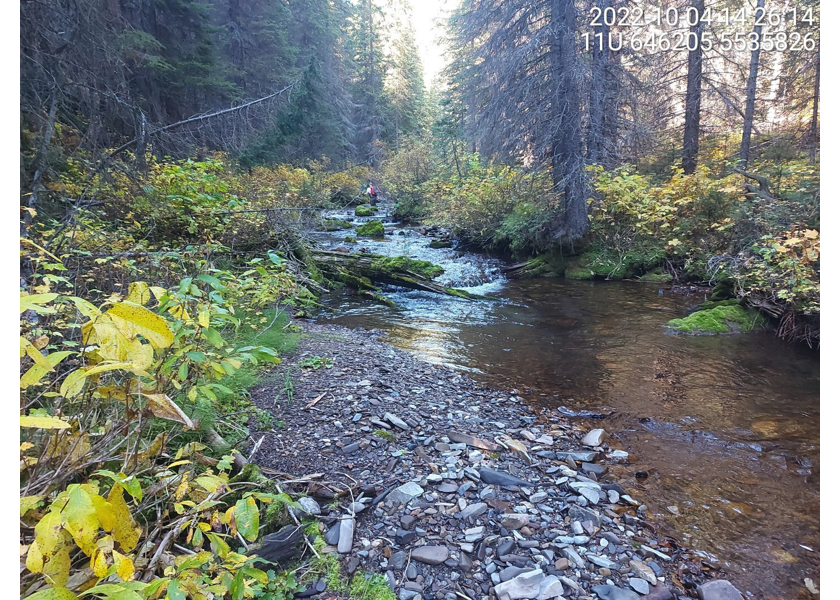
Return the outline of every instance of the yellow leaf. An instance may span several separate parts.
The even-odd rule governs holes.
[[[167,294],[167,290],[161,287],[157,286],[150,286],[149,289],[156,299],[160,300],[163,295]]]
[[[114,509],[115,513],[115,526],[112,532],[114,538],[119,544],[123,551],[128,552],[132,550],[139,541],[141,528],[137,526],[123,497],[123,490],[121,486],[115,484],[108,496],[108,500]]]
[[[61,511],[62,523],[65,528],[73,537],[76,543],[86,555],[91,556],[96,549],[96,541],[100,524],[96,514],[96,509],[89,493],[80,486],[70,486],[67,502]]]
[[[90,565],[91,569],[97,577],[106,577],[108,570],[108,562],[105,553],[98,547],[91,558]]]
[[[106,360],[121,361],[125,360],[126,355],[129,344],[128,338],[119,330],[111,319],[104,315],[95,320],[87,323],[82,328],[82,337],[83,341],[86,345],[95,344],[99,346],[99,356]]]
[[[209,311],[205,309],[199,312],[198,319],[200,325],[206,328],[210,326],[210,315]]]
[[[52,371],[55,366],[65,358],[74,353],[70,351],[61,351],[52,353],[47,356],[42,358],[45,363],[49,368],[40,365],[42,361],[39,361],[28,370],[20,379],[20,388],[25,389],[40,382],[46,373]]]
[[[148,303],[151,298],[150,288],[146,282],[132,282],[129,286],[129,291],[126,297],[126,301],[141,305]]]
[[[49,341],[49,336],[45,335],[41,335],[33,341],[33,345],[39,350],[43,349],[48,345]]]
[[[134,578],[134,565],[130,558],[127,557],[114,550],[112,554],[116,568],[117,575],[124,581],[132,581]]]
[[[804,237],[808,239],[814,239],[819,237],[819,231],[811,229],[806,229],[804,233]]]
[[[154,361],[154,350],[151,344],[143,344],[140,339],[135,338],[130,344],[128,349],[126,358],[136,370],[144,371],[150,367]]]
[[[113,305],[105,314],[111,319],[122,334],[128,338],[132,338],[137,335],[141,335],[152,344],[153,348],[164,348],[170,346],[174,340],[174,335],[167,324],[166,320],[140,305],[128,302],[121,302]]]
[[[145,394],[144,392],[143,396],[148,399],[147,407],[157,417],[181,423],[190,429],[194,429],[195,425],[187,415],[165,394]]]
[[[62,527],[62,519],[59,512],[53,511],[44,516],[35,527],[35,540],[32,544],[27,554],[26,565],[31,572],[43,574],[51,585],[58,586],[64,586],[67,582],[70,566],[70,551],[73,547],[72,538]]]
[[[43,496],[34,495],[32,496],[26,496],[20,497],[20,517],[23,517],[28,511],[36,508],[42,502],[44,498]]]
[[[28,596],[26,600],[78,600],[76,594],[64,587],[56,587],[54,588],[50,588],[39,591],[32,595]]]
[[[186,494],[189,489],[189,484],[188,473],[184,473],[182,477],[181,481],[175,493],[175,499],[180,501]]]
[[[70,297],[69,299],[73,302],[80,313],[89,319],[94,320],[101,316],[101,311],[95,306],[86,300],[76,297]]]
[[[22,453],[27,451],[30,449],[34,448],[34,444],[30,442],[25,442],[20,445],[20,452]]]
[[[20,416],[20,427],[26,428],[49,429],[65,429],[70,427],[70,424],[63,420],[57,417],[41,416]]]

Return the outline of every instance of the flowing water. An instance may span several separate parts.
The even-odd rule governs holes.
[[[512,389],[556,414],[599,413],[608,417],[583,424],[605,428],[613,437],[609,443],[630,452],[629,464],[611,469],[619,482],[636,490],[665,532],[707,555],[709,563],[721,565],[735,585],[761,599],[790,599],[802,593],[806,576],[819,583],[819,353],[777,341],[770,333],[692,337],[669,335],[662,324],[687,314],[703,297],[679,295],[657,285],[629,282],[587,282],[559,279],[503,280],[498,260],[450,249],[429,250],[429,237],[397,226],[386,241],[363,241],[367,251],[391,255],[402,254],[435,262],[447,269],[440,281],[497,299],[469,301],[414,291],[386,290],[397,308],[362,301],[350,294],[338,294],[327,303],[340,311],[320,317],[343,326],[383,329],[386,340],[429,361],[468,371],[486,383]],[[321,234],[324,247],[334,247],[346,233]]]

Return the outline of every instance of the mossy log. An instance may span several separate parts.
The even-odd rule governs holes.
[[[442,268],[430,262],[411,259],[407,257],[390,257],[374,254],[352,254],[318,250],[313,252],[312,256],[321,269],[347,284],[364,291],[375,292],[379,291],[372,283],[389,284],[407,288],[463,298],[473,298],[474,296],[465,291],[444,286],[431,280],[444,272]]]

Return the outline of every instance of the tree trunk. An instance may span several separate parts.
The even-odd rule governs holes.
[[[744,121],[742,137],[739,155],[738,166],[745,171],[748,165],[752,127],[756,97],[757,79],[761,47],[760,43],[752,53],[751,57],[749,75],[746,93],[746,105],[744,115]],[[762,25],[756,22],[754,30],[758,40],[761,40]],[[765,0],[757,0],[756,9],[764,8]]]
[[[591,80],[587,156],[588,162],[602,164],[604,159],[604,131],[605,109],[609,49],[596,42],[593,47]],[[608,40],[610,28],[602,19],[601,24],[594,29],[594,39]],[[613,6],[613,0],[599,0],[598,4],[603,14],[603,9]]]
[[[685,174],[693,174],[696,168],[699,146],[702,68],[702,45],[700,41],[705,23],[698,19],[698,23],[691,27],[691,32],[697,36],[697,44],[695,50],[689,50],[684,135],[682,158],[682,167]],[[705,6],[705,0],[692,0],[692,6],[697,9],[699,15],[703,14]]]
[[[557,191],[562,190],[564,194],[563,212],[552,221],[551,226],[555,240],[573,241],[583,236],[588,227],[584,170],[584,153],[581,127],[580,96],[575,75],[577,66],[575,46],[575,8],[573,0],[551,0],[551,19],[553,34],[550,50],[553,87],[552,109],[556,132],[551,150],[553,182]]]
[[[820,50],[818,46],[816,58],[816,67],[813,98],[813,109],[809,135],[810,139],[809,158],[809,164],[814,165],[816,161],[816,157],[817,147],[819,143],[819,133],[818,124],[819,108],[820,74]]]

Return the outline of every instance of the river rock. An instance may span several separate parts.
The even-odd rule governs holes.
[[[423,488],[414,482],[408,482],[391,491],[387,496],[387,500],[397,504],[405,504],[409,502],[413,499],[423,494]]]
[[[698,592],[700,600],[743,600],[742,594],[728,581],[720,579],[708,582],[702,585],[698,588]]]
[[[628,580],[629,585],[638,593],[644,595],[648,595],[650,591],[650,587],[648,582],[643,579],[633,577]]]
[[[563,588],[561,581],[555,575],[550,575],[540,583],[540,589],[538,597],[537,595],[537,600],[549,600],[557,598],[562,598]]]
[[[580,469],[584,472],[598,477],[604,474],[607,470],[603,466],[593,463],[583,462]]]
[[[642,579],[653,585],[657,585],[657,579],[655,574],[651,568],[644,561],[630,560],[629,565],[633,573],[637,577]]]
[[[475,437],[452,431],[445,433],[451,441],[457,443],[463,443],[469,446],[494,452],[500,452],[504,449],[500,445]]]
[[[591,554],[587,554],[587,558],[594,564],[598,566],[603,567],[610,569],[618,569],[619,565],[605,557],[597,555]]]
[[[411,530],[406,530],[399,528],[397,528],[395,536],[395,542],[399,545],[406,545],[411,543],[416,537],[415,531]]]
[[[599,586],[594,586],[590,589],[602,600],[641,600],[640,596],[636,593],[630,590],[625,589],[610,585],[597,585]]]
[[[449,559],[449,549],[445,546],[423,546],[414,550],[411,557],[418,562],[431,565],[440,565]]]
[[[555,452],[557,460],[563,461],[569,458],[574,461],[579,462],[591,462],[595,460],[597,453],[595,452],[559,452]]]
[[[532,571],[532,569],[522,567],[510,566],[501,570],[500,575],[501,580],[505,582],[509,581],[521,574]]]
[[[314,499],[305,496],[297,500],[297,501],[300,506],[301,510],[308,515],[312,516],[316,516],[321,514],[321,509],[319,504]]]
[[[480,480],[488,484],[503,486],[526,486],[531,485],[526,481],[518,478],[508,473],[497,471],[487,468],[482,468],[479,470]]]
[[[648,594],[644,598],[644,600],[671,600],[674,596],[671,589],[660,583],[650,587]]]
[[[576,551],[569,547],[561,549],[561,552],[566,559],[573,565],[578,568],[586,568],[586,562],[582,558]]]
[[[330,526],[330,527],[325,534],[325,540],[327,544],[335,547],[338,543],[340,536],[341,521],[339,521]]]
[[[594,447],[600,446],[602,442],[606,439],[607,435],[603,429],[592,429],[581,441],[582,444],[587,446]]]
[[[488,507],[486,503],[481,502],[469,505],[457,515],[459,519],[465,520],[470,518],[479,516],[483,514],[487,511]]]
[[[518,530],[529,524],[529,517],[527,514],[513,513],[503,514],[501,524],[502,526],[509,530]]]
[[[337,546],[338,552],[342,554],[346,554],[350,552],[352,548],[354,531],[355,531],[355,519],[344,519],[341,521],[339,537]]]
[[[384,419],[403,430],[409,430],[410,428],[404,421],[392,413],[386,412],[384,416]]]
[[[521,574],[506,582],[502,582],[493,588],[499,600],[533,599],[538,597],[541,583],[546,579],[546,575],[540,570],[536,569]]]

